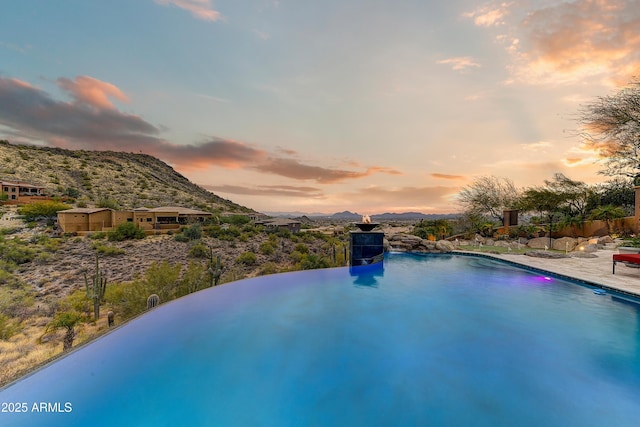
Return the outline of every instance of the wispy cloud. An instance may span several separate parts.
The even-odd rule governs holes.
[[[28,52],[29,49],[31,49],[31,45],[26,45],[22,46],[11,43],[0,41],[0,47],[24,54]]]
[[[172,5],[187,10],[196,18],[208,21],[219,21],[222,17],[220,12],[213,9],[211,0],[155,0],[156,3],[167,6],[168,5]]]
[[[394,169],[380,166],[344,168],[328,167],[304,163],[294,157],[295,151],[280,147],[270,151],[249,143],[216,137],[211,137],[197,144],[178,145],[161,138],[161,129],[137,116],[120,112],[109,100],[110,95],[122,100],[128,100],[127,96],[114,85],[83,75],[73,80],[62,78],[57,80],[58,85],[72,98],[71,102],[55,100],[50,94],[23,81],[0,77],[0,125],[7,128],[6,134],[18,135],[22,139],[43,141],[55,146],[73,149],[92,149],[122,151],[140,151],[161,158],[182,169],[202,169],[214,166],[230,169],[244,168],[294,179],[329,184],[366,177],[376,173],[398,175],[402,173]]]
[[[296,159],[284,158],[270,158],[265,162],[256,165],[252,168],[262,172],[271,173],[282,176],[299,180],[312,180],[323,184],[335,183],[351,179],[356,179],[365,177],[377,173],[384,173],[397,175],[401,172],[389,168],[377,167],[370,167],[363,171],[357,171],[341,169],[328,168],[303,164]]]
[[[489,27],[505,24],[504,19],[509,13],[509,7],[514,3],[502,3],[498,4],[492,3],[490,4],[486,4],[471,12],[463,14],[465,17],[473,19],[474,23],[478,26]]]
[[[430,176],[437,179],[454,180],[464,180],[465,178],[464,176],[460,175],[454,175],[438,173],[431,173]]]
[[[295,198],[301,198],[322,199],[326,198],[321,189],[313,187],[277,185],[263,186],[249,186],[227,185],[203,185],[203,187],[215,192],[241,195],[264,196],[290,197]]]
[[[521,145],[524,150],[537,152],[540,151],[544,151],[547,149],[552,147],[551,143],[547,141],[540,141],[538,142],[526,144],[521,144]]]
[[[270,37],[271,36],[267,33],[256,29],[252,29],[253,33],[257,35],[258,37],[259,38],[263,40],[268,40]]]
[[[446,65],[450,65],[454,71],[462,71],[466,70],[470,68],[477,68],[482,66],[472,58],[473,57],[454,57],[441,60],[437,61],[437,64]]]

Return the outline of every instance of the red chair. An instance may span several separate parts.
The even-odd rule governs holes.
[[[613,274],[615,274],[616,263],[619,262],[629,265],[633,265],[635,267],[640,267],[640,254],[613,254]]]

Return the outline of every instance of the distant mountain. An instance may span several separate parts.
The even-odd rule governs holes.
[[[344,212],[333,213],[335,214],[329,216],[330,219],[349,220],[358,221],[362,219],[362,215],[348,211],[342,211]]]
[[[401,213],[390,213],[374,214],[370,216],[373,221],[403,221],[418,220],[422,219],[429,220],[456,218],[461,215],[455,213],[443,214],[426,214],[418,212],[403,212]],[[315,218],[319,218],[331,220],[350,221],[356,222],[362,220],[362,215],[348,211],[343,211],[332,214],[320,213],[290,212],[265,212],[268,216],[294,218],[307,217],[311,219]]]
[[[316,212],[312,213],[297,211],[289,211],[287,212],[283,211],[271,211],[267,212],[261,212],[266,215],[272,217],[277,217],[294,218],[306,216],[309,217],[329,217],[331,214]]]

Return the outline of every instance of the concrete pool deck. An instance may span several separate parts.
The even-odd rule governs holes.
[[[616,250],[599,250],[594,252],[595,258],[584,258],[576,257],[553,259],[533,257],[520,254],[495,254],[481,253],[484,255],[553,273],[578,279],[582,281],[617,290],[640,297],[640,268],[631,268],[619,262],[616,266],[616,273],[612,275],[612,256],[619,252]]]

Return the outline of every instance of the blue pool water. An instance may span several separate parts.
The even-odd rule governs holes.
[[[591,289],[486,259],[462,256],[428,256],[390,254],[383,269],[374,266],[320,270],[261,277],[202,291],[158,308],[1,391],[0,402],[27,403],[27,413],[0,413],[0,425],[6,425],[291,426],[637,426],[640,422],[640,338],[639,305],[611,294],[595,295]],[[33,412],[42,401],[57,412]]]

